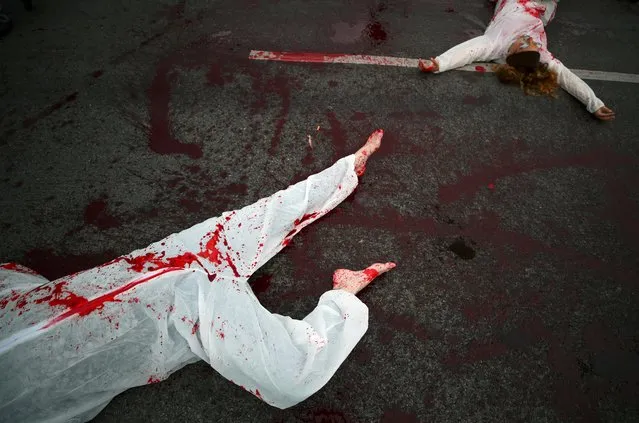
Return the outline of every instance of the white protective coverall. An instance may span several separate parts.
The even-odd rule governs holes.
[[[338,161],[331,167],[271,196],[239,210],[225,213],[106,264],[50,282],[27,268],[11,263],[0,266],[0,420],[15,422],[78,422],[90,420],[116,395],[132,387],[160,381],[187,364],[203,359],[222,375],[274,407],[286,408],[306,399],[325,385],[365,333],[368,325],[368,308],[354,295],[343,290],[330,290],[322,295],[316,308],[301,321],[271,313],[262,307],[247,282],[250,275],[283,248],[296,233],[334,208],[354,190],[358,182],[354,167],[355,156],[351,155]]]
[[[557,73],[560,86],[584,104],[589,112],[593,113],[605,105],[587,84],[567,68],[548,51],[545,27],[554,17],[558,1],[546,0],[498,0],[494,15],[484,35],[471,39],[452,48],[436,58],[439,68],[438,73],[464,66],[473,62],[484,61],[496,61],[504,63],[511,45],[521,36],[528,35],[539,45],[540,62],[548,64],[549,69]]]

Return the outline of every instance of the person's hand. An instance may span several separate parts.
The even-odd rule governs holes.
[[[431,58],[427,60],[420,59],[418,63],[419,68],[423,72],[430,73],[435,72],[439,70],[439,67],[437,62],[435,58]]]
[[[595,115],[598,119],[603,120],[613,120],[615,117],[615,112],[605,106],[600,107],[595,113]]]
[[[355,271],[344,269],[338,269],[334,272],[333,279],[333,289],[341,289],[351,293],[356,294],[368,285],[378,276],[394,268],[397,264],[390,262],[386,263],[376,263],[360,271]]]

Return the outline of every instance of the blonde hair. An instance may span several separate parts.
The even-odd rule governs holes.
[[[500,82],[507,84],[518,84],[526,95],[531,95],[538,96],[543,95],[552,97],[556,97],[556,91],[559,86],[557,79],[557,73],[549,69],[547,64],[540,63],[533,72],[523,72],[507,64],[494,65],[493,69]]]

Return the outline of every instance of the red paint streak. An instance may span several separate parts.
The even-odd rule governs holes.
[[[181,142],[173,136],[171,127],[169,114],[170,110],[171,85],[176,76],[171,71],[173,65],[169,62],[162,62],[157,67],[155,76],[147,92],[150,108],[150,122],[149,145],[150,149],[156,153],[165,155],[172,154],[184,154],[194,159],[202,157],[202,149],[199,145],[193,144],[185,144]]]
[[[270,54],[274,56],[272,59],[273,60],[288,62],[320,63],[327,63],[333,59],[337,59],[347,57],[350,55],[331,53],[314,53],[292,52],[270,52]]]
[[[605,150],[595,150],[583,154],[571,156],[524,159],[515,159],[515,149],[511,148],[500,153],[500,157],[489,164],[474,164],[469,175],[460,176],[456,182],[451,184],[440,186],[439,191],[439,197],[440,203],[447,204],[469,195],[474,195],[479,188],[493,183],[501,178],[517,175],[530,172],[558,168],[585,167],[590,168],[609,168],[623,164],[632,164],[633,160],[628,157],[620,156]]]
[[[273,275],[265,274],[254,279],[250,284],[252,289],[255,294],[259,294],[267,291],[270,285]]]
[[[258,389],[256,387],[255,396],[261,399],[263,399]]]
[[[229,254],[228,253],[225,257],[225,260],[231,269],[236,277],[240,277],[240,275],[234,263]]]
[[[192,328],[192,332],[191,330],[192,335],[195,335],[199,328],[199,323],[195,323]]]
[[[475,69],[477,72],[484,73],[486,72],[486,68],[482,66],[479,66],[479,65],[475,67]]]
[[[294,222],[294,226],[298,226],[318,216],[319,214],[319,212],[316,212],[312,213],[303,215],[300,219],[296,219]]]
[[[223,228],[222,224],[217,223],[215,231],[211,235],[211,237],[206,244],[205,249],[198,253],[199,256],[207,259],[212,263],[217,265],[221,264],[220,253],[217,246],[218,245]]]
[[[0,268],[3,268],[9,270],[13,270],[17,271],[18,270],[18,266],[17,263],[8,263],[0,265]]]
[[[87,303],[87,299],[74,293],[64,290],[68,283],[67,281],[62,281],[54,284],[52,288],[48,287],[51,291],[49,295],[44,297],[39,298],[34,301],[37,305],[47,301],[51,307],[60,306],[64,307],[66,309],[70,309],[75,307],[79,307]]]
[[[161,382],[162,381],[158,378],[156,378],[152,376],[147,380],[147,384],[152,384]]]
[[[163,268],[157,273],[143,277],[137,280],[131,282],[111,292],[100,296],[82,303],[77,304],[63,313],[52,319],[42,328],[46,329],[74,315],[85,316],[96,310],[102,309],[107,302],[120,302],[115,298],[119,295],[141,284],[167,273],[179,270],[183,268]]]
[[[27,128],[31,126],[37,122],[37,121],[50,115],[57,110],[61,109],[63,106],[67,105],[76,101],[79,92],[74,92],[63,99],[50,106],[44,110],[34,117],[28,118],[23,121],[23,128]]]
[[[173,257],[164,257],[164,252],[159,256],[155,253],[150,252],[142,256],[134,257],[123,257],[122,259],[132,266],[128,269],[137,272],[143,272],[148,265],[152,265],[145,270],[152,271],[168,267],[177,267],[186,268],[194,263],[199,263],[197,256],[189,252]]]
[[[93,225],[102,230],[106,229],[119,227],[121,224],[118,219],[108,214],[106,210],[107,208],[106,200],[100,199],[92,202],[85,208],[84,215],[84,220],[86,224]]]

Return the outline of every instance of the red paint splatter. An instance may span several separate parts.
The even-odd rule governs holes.
[[[147,380],[147,384],[152,384],[161,382],[162,381],[158,378],[152,376]]]
[[[67,105],[76,101],[79,92],[74,92],[63,99],[50,106],[44,110],[34,117],[28,118],[23,121],[23,128],[27,128],[31,126],[37,122],[37,121],[50,115],[57,110],[62,108],[63,106]]]
[[[258,389],[256,388],[255,392],[255,396],[261,399],[263,399]]]
[[[102,309],[107,302],[119,302],[120,300],[116,299],[117,296],[141,284],[167,273],[183,269],[179,268],[163,268],[157,273],[140,278],[110,292],[88,301],[79,302],[65,312],[50,320],[42,329],[46,329],[74,315],[85,316],[97,310]]]
[[[152,151],[162,155],[173,154],[185,154],[194,159],[202,157],[202,149],[199,145],[193,144],[185,144],[181,142],[173,136],[169,116],[170,108],[171,86],[175,76],[172,72],[172,64],[166,60],[158,65],[155,76],[147,92],[150,110],[150,122],[149,145]]]
[[[185,268],[195,263],[199,263],[198,257],[189,252],[173,257],[164,257],[164,252],[159,255],[155,253],[150,252],[144,255],[135,257],[122,257],[122,259],[132,266],[128,269],[137,272],[152,271],[167,267],[176,268],[178,267]]]
[[[495,184],[491,183],[487,186],[490,190],[494,190],[495,188]]]
[[[121,223],[118,219],[107,213],[107,202],[103,199],[97,199],[86,206],[84,213],[84,220],[86,224],[93,225],[102,230],[119,227]]]
[[[369,281],[371,281],[376,278],[379,274],[380,273],[376,270],[371,268],[368,268],[363,271],[364,274]]]
[[[301,224],[306,222],[318,216],[319,214],[319,212],[316,212],[312,213],[303,215],[300,219],[296,219],[294,222],[294,225],[297,226],[301,225]]]
[[[192,332],[191,330],[192,335],[195,335],[199,328],[199,322],[197,323],[195,323],[192,328]]]
[[[211,235],[211,237],[202,251],[198,255],[208,260],[212,263],[217,265],[221,264],[220,253],[217,246],[219,242],[223,229],[222,225],[218,223],[215,230]]]
[[[479,65],[475,67],[475,69],[477,72],[484,73],[486,72],[486,68],[482,66]]]
[[[455,11],[456,10],[452,7],[449,7],[445,9],[445,12],[450,13],[454,13]]]
[[[224,340],[225,336],[224,332],[221,330],[217,330],[216,332],[220,339]]]
[[[542,15],[540,14],[545,12],[545,7],[541,6],[534,2],[530,2],[527,0],[517,0],[520,5],[523,6],[524,10],[533,17],[538,18]],[[532,6],[529,4],[532,3]]]

